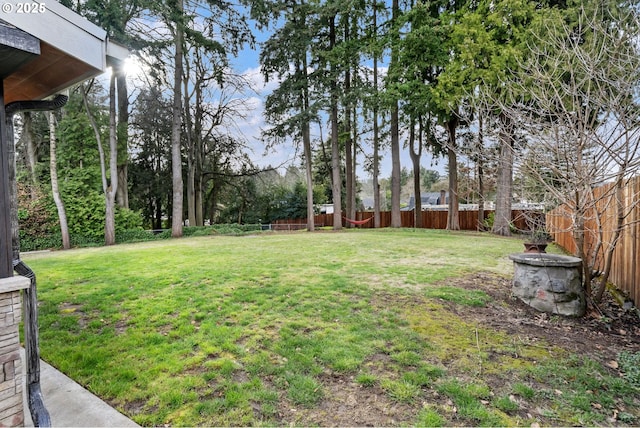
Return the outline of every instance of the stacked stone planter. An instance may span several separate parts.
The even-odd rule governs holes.
[[[543,253],[521,253],[508,256],[514,263],[514,276],[512,288],[512,293],[530,306],[543,312],[568,316],[583,316],[586,310],[586,301],[581,278],[581,260],[574,257]]]
[[[20,352],[19,325],[21,318],[21,290],[30,287],[30,280],[24,277],[16,276],[14,277],[0,279],[0,405],[0,426],[5,427],[23,426],[24,420],[22,368]]]

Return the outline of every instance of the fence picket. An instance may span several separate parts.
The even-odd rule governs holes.
[[[423,228],[434,229],[446,229],[448,212],[447,210],[426,210],[422,212]],[[513,225],[517,230],[526,231],[530,229],[528,221],[533,215],[542,215],[533,211],[512,210],[512,221]],[[459,213],[460,230],[478,230],[478,210],[466,210]],[[314,216],[314,221],[316,225],[320,225],[333,227],[333,214],[319,214]],[[413,228],[415,223],[413,211],[401,211],[401,221],[402,227]],[[307,218],[297,218],[295,219],[287,219],[275,220],[271,223],[275,225],[296,224],[306,224]],[[391,211],[384,211],[380,213],[381,215],[381,227],[389,227],[391,223]],[[356,211],[355,220],[364,220],[375,215],[370,211]],[[359,228],[374,228],[373,220],[362,225],[358,225]],[[484,210],[484,218],[487,219],[493,210]],[[343,226],[347,226],[343,220]],[[523,215],[526,211],[527,215]]]
[[[622,232],[614,253],[610,281],[619,288],[627,292],[636,305],[640,305],[640,247],[637,240],[640,235],[640,207],[637,202],[640,194],[640,177],[633,177],[624,188],[623,196],[626,208],[631,210],[625,218]],[[593,212],[587,212],[586,216],[589,220],[585,224],[585,233],[587,237],[585,244],[585,251],[595,248],[595,234],[602,233],[604,240],[604,245],[610,245],[617,223],[615,202],[613,198],[614,184],[608,184],[592,190],[597,201],[595,209],[602,213],[601,230],[598,226]],[[556,243],[572,254],[577,254],[577,247],[572,232],[572,214],[568,206],[563,205],[546,214],[546,223],[553,236]],[[602,248],[597,255],[596,269],[602,269],[604,253]]]

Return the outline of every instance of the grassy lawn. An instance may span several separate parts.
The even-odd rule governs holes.
[[[23,258],[38,274],[42,357],[142,425],[206,426],[255,425],[532,425],[608,425],[640,423],[637,388],[622,378],[612,376],[601,364],[540,343],[530,343],[497,330],[467,322],[450,309],[483,306],[491,299],[484,291],[457,288],[459,279],[477,272],[510,276],[513,268],[507,254],[521,251],[521,241],[477,234],[422,230],[384,230],[314,233],[270,234],[238,237],[216,236],[27,255]],[[607,419],[615,412],[620,417],[614,422]]]

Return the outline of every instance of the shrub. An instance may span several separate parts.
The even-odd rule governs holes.
[[[484,218],[484,229],[487,230],[491,230],[493,227],[495,220],[495,214],[496,213],[492,212],[491,213],[490,212],[485,220]]]
[[[25,184],[18,182],[18,220],[20,224],[20,234],[21,246],[26,251],[30,251],[39,245],[43,245],[55,247],[61,245],[61,237],[55,238],[55,231],[59,229],[57,218],[52,200],[39,187],[33,188],[29,188]],[[31,192],[35,193],[36,199],[31,199]]]
[[[121,214],[124,222],[135,227],[127,229],[116,227],[116,240],[117,244],[171,239],[171,229],[164,230],[158,233],[143,229],[137,225],[141,224],[139,213],[128,210],[122,210]],[[222,225],[194,227],[183,227],[183,237],[218,235],[243,235],[249,233],[254,233],[261,230],[260,225],[220,224]],[[29,235],[21,229],[20,234],[20,246],[22,252],[52,249],[62,249],[62,239],[59,231],[42,235],[35,236]],[[94,247],[104,245],[104,228],[102,224],[102,232],[98,235],[95,230],[90,234],[74,233],[70,234],[71,247]]]
[[[129,209],[117,207],[115,217],[116,231],[135,230],[143,230],[142,226],[143,222],[142,215],[139,211],[134,211]]]
[[[156,240],[159,238],[152,232],[140,229],[135,229],[129,230],[116,231],[116,243],[124,243],[150,241]]]
[[[61,248],[62,246],[62,239],[60,233],[55,233],[44,237],[24,235],[21,230],[20,237],[20,251],[24,252],[50,249]]]

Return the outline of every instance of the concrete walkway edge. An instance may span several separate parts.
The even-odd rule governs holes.
[[[49,412],[53,427],[135,427],[140,426],[120,413],[105,402],[59,371],[47,363],[41,360],[41,387],[45,405]],[[25,427],[34,427],[29,411],[24,392]],[[22,349],[22,357],[24,362],[24,349]],[[27,378],[24,372],[22,378]],[[26,391],[25,386],[22,391]]]

